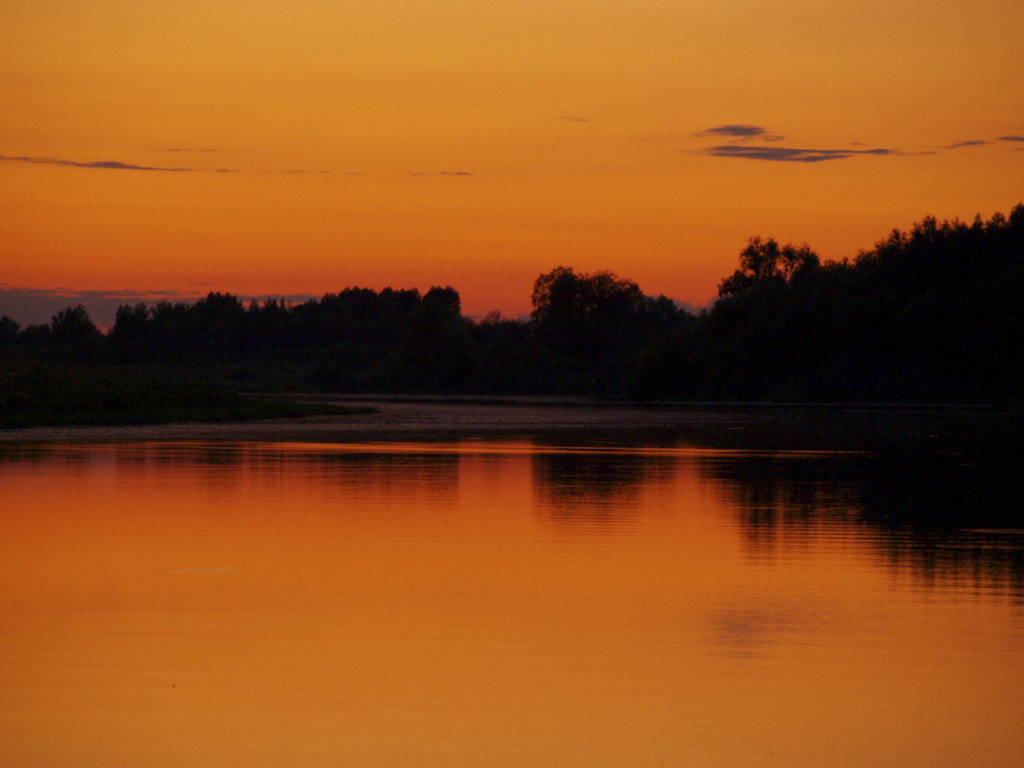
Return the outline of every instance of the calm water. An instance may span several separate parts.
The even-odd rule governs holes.
[[[36,446],[0,449],[0,765],[33,768],[205,766],[446,766],[1011,766],[1024,756],[1024,531],[1016,528],[1019,478],[978,482],[968,462],[898,461],[856,454],[728,451],[681,447],[628,449],[523,442],[374,445],[188,443]]]

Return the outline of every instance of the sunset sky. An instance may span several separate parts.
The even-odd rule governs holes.
[[[703,306],[752,234],[808,244],[827,260],[847,257],[923,217],[989,217],[1024,200],[1024,8],[1020,0],[832,0],[556,0],[485,3],[474,0],[175,0],[5,0],[0,15],[0,311],[26,323],[20,300],[52,293],[138,300],[226,291],[246,296],[321,294],[356,285],[377,288],[452,285],[461,292],[465,314],[528,312],[532,281],[556,265],[615,272],[638,282],[645,292]]]

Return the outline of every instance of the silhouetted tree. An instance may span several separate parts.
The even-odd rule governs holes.
[[[152,335],[149,310],[144,303],[138,303],[133,306],[120,304],[116,312],[115,323],[108,335],[108,339],[114,359],[120,362],[143,359],[152,354],[153,350],[149,349]]]
[[[191,330],[197,347],[194,351],[197,360],[208,361],[237,359],[243,353],[242,346],[245,327],[245,309],[238,297],[227,293],[212,292],[194,304],[190,311]]]
[[[52,336],[50,324],[30,324],[19,331],[17,342],[18,347],[31,352],[37,351],[42,349],[49,345]]]
[[[494,310],[473,326],[471,330],[475,346],[475,365],[467,383],[469,391],[497,393],[538,393],[552,390],[550,365],[546,365],[537,343],[533,325],[502,316],[500,312]]]
[[[798,246],[790,245],[780,246],[772,237],[765,241],[758,237],[752,237],[740,255],[740,268],[722,282],[719,287],[719,296],[723,297],[737,294],[772,281],[786,281],[816,269],[820,264],[820,258],[805,244]]]
[[[458,292],[451,288],[432,287],[408,318],[403,339],[390,354],[390,387],[401,390],[451,391],[464,387],[472,366],[471,338],[466,322],[459,313],[461,302]]]
[[[560,388],[575,391],[598,391],[619,388],[624,375],[623,370],[629,351],[641,341],[644,296],[636,283],[618,277],[611,272],[577,273],[572,268],[558,267],[536,279],[532,293],[533,311],[530,317],[536,328],[537,340],[559,359],[554,364],[559,370]]]
[[[66,355],[75,359],[83,360],[93,358],[99,351],[103,340],[103,336],[91,319],[87,310],[83,304],[79,304],[74,307],[69,307],[52,316],[50,337],[54,345]]]
[[[0,345],[5,346],[11,346],[16,342],[20,327],[19,323],[7,316],[2,316],[0,319]]]
[[[433,304],[444,309],[453,316],[460,316],[461,310],[461,299],[458,291],[450,286],[442,288],[438,286],[434,286],[427,292],[423,298],[423,302]]]
[[[11,318],[0,318],[0,342],[7,360],[37,357],[44,361],[100,361],[106,348],[113,362],[149,361],[182,366],[190,375],[296,386],[302,382],[332,389],[461,392],[567,392],[640,397],[876,401],[1021,399],[1024,394],[1024,204],[1003,215],[967,223],[926,218],[907,232],[896,230],[852,260],[823,263],[808,246],[780,245],[773,239],[752,238],[739,255],[739,268],[720,284],[718,301],[694,318],[665,296],[645,296],[636,283],[609,272],[581,273],[563,265],[539,276],[533,287],[530,321],[512,320],[493,313],[476,324],[462,317],[460,296],[454,288],[435,286],[422,295],[416,290],[350,288],[293,306],[274,299],[245,305],[232,294],[211,293],[193,304],[163,302],[120,306],[111,334],[104,339],[81,304],[56,314],[51,324],[21,328]]]
[[[150,322],[153,355],[155,359],[185,363],[193,356],[192,349],[194,343],[190,326],[190,306],[182,302],[174,303],[165,300],[157,302],[151,311]]]
[[[558,267],[548,273],[542,274],[535,282],[532,295],[533,310],[530,316],[537,326],[540,337],[563,353],[588,354],[603,341],[615,336],[625,322],[638,312],[644,297],[636,283],[619,278],[611,272],[577,273],[571,268]],[[601,347],[600,352],[606,352],[608,347]]]

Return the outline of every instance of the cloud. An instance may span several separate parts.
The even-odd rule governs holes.
[[[774,142],[785,140],[783,136],[768,133],[765,127],[747,124],[726,124],[706,129],[691,135],[699,137],[709,136],[713,137],[732,138],[734,144],[744,144],[751,141]]]
[[[563,115],[558,118],[564,121],[578,123],[587,122],[590,120],[585,117],[570,115]]]
[[[987,145],[991,142],[984,140],[970,140],[968,141],[963,141],[944,146],[943,149],[955,149],[967,147]]]
[[[313,170],[291,169],[286,169],[284,170],[265,170],[260,172],[267,174],[329,174],[332,172],[328,170]],[[349,173],[348,175],[362,175],[360,174],[355,174]]]
[[[218,150],[211,148],[170,148],[166,149],[159,149],[158,152],[183,153],[210,153],[218,151]]]
[[[748,138],[763,137],[766,133],[766,129],[762,127],[748,124],[727,124],[706,129],[692,135],[697,136],[724,136],[738,138]]]
[[[782,162],[814,163],[835,160],[845,159],[858,155],[888,156],[905,154],[897,150],[881,148],[861,150],[857,149],[813,149],[781,147],[753,146],[732,144],[710,147],[695,151],[696,153],[716,157],[727,157],[751,160]]]
[[[449,176],[468,177],[473,175],[472,173],[464,171],[456,171],[440,170],[442,171],[430,172],[407,172],[409,175],[421,177],[428,176]]]
[[[999,141],[1012,142],[1024,142],[1024,136],[1018,135],[1008,135],[1006,136],[997,137]]]
[[[143,171],[168,172],[193,172],[194,169],[175,167],[161,167],[136,165],[117,161],[101,161],[85,162],[49,157],[5,156],[0,154],[0,161],[55,165],[69,167],[97,169]]]
[[[860,155],[877,156],[911,156],[935,154],[935,151],[908,152],[899,149],[870,146],[858,141],[851,141],[843,148],[814,149],[796,146],[777,146],[776,143],[785,140],[784,136],[768,133],[767,127],[751,124],[721,124],[691,135],[698,137],[711,137],[726,139],[729,143],[706,147],[694,150],[681,150],[689,153],[715,157],[723,157],[772,162],[804,163],[808,164],[847,159]],[[983,142],[963,142],[953,146],[966,146],[989,143]]]
[[[10,156],[0,155],[0,161],[92,169],[187,173],[210,173],[225,174],[244,173],[237,169],[224,168],[212,169],[201,169],[181,167],[146,166],[114,161],[102,161],[84,162],[52,157]],[[329,170],[287,169],[283,170],[266,170],[257,172],[272,174],[276,173],[289,174],[331,174]],[[170,152],[211,152],[216,151],[203,149],[189,150],[170,149],[159,151]]]

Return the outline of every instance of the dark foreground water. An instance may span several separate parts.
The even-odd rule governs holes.
[[[1024,756],[1024,530],[1019,529],[1020,479],[960,456],[724,450],[677,445],[619,448],[580,440],[555,444],[532,440],[365,445],[216,443],[13,446],[0,449],[0,766],[57,768],[503,766],[1011,766]]]

